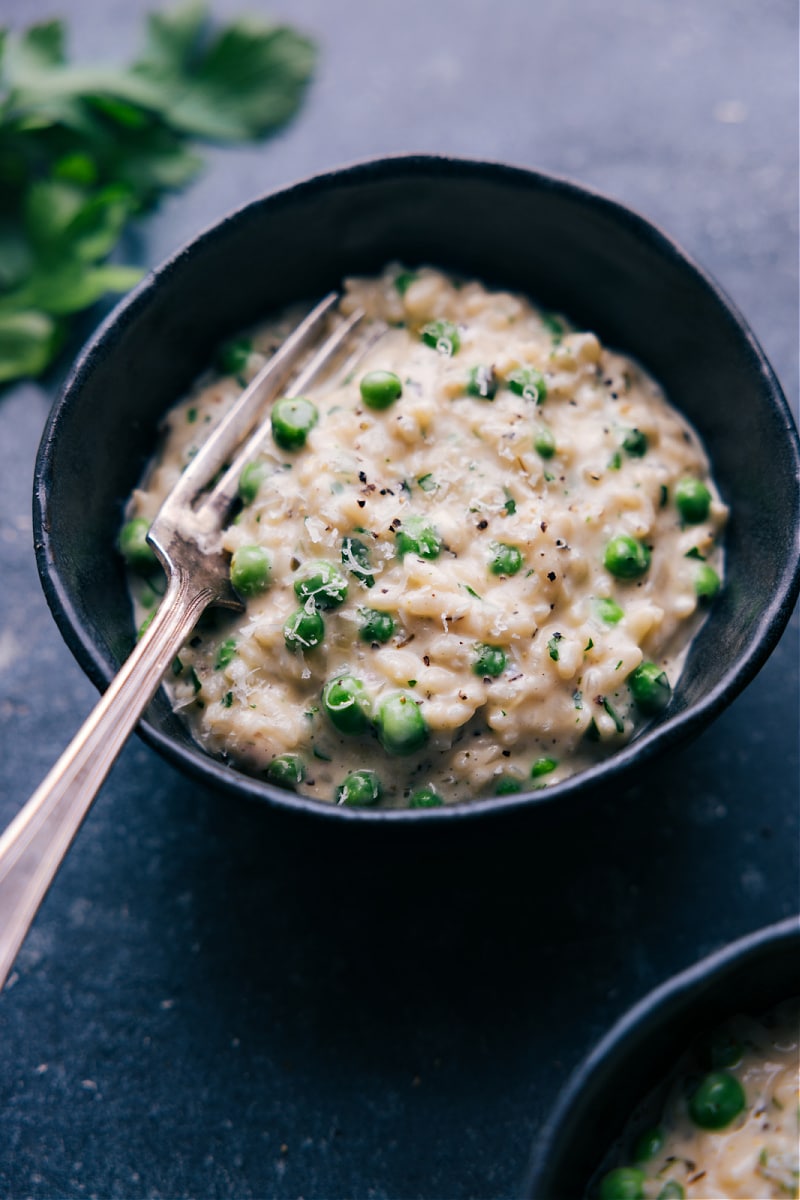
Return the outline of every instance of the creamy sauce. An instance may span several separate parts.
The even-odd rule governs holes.
[[[264,546],[271,562],[270,585],[248,599],[242,617],[219,617],[195,633],[167,686],[198,742],[250,773],[262,776],[277,755],[298,755],[305,775],[297,790],[330,801],[347,772],[370,766],[381,778],[384,805],[405,806],[412,790],[430,784],[448,802],[554,784],[624,744],[646,716],[635,702],[627,679],[644,660],[658,665],[673,686],[703,611],[697,593],[698,570],[722,571],[718,538],[726,517],[699,439],[640,366],[519,297],[424,269],[399,279],[397,266],[375,280],[348,280],[340,308],[346,313],[358,306],[390,326],[345,380],[334,377],[307,392],[319,415],[302,448],[285,450],[266,432],[258,490],[223,535],[226,550]],[[163,444],[128,513],[150,519],[203,438],[293,324],[295,313],[256,330],[241,377],[206,375],[167,418]],[[345,672],[361,680],[371,713],[397,692],[420,709],[427,735],[422,746],[407,754],[389,754],[371,730],[354,737],[336,730],[320,701],[324,683]],[[298,611],[297,580],[320,559],[345,572],[347,598],[322,612],[324,639],[307,650],[287,647],[285,624]],[[623,534],[645,549],[649,564],[635,579],[614,576],[604,558],[609,542]],[[704,518],[687,524],[675,504],[676,484],[687,477],[702,482],[711,497]],[[378,369],[396,374],[402,395],[380,410],[364,402],[359,384]],[[403,553],[403,534],[416,520],[434,530],[437,554]],[[390,616],[394,629],[387,641],[364,640],[365,608]],[[139,620],[156,599],[147,583],[131,579]],[[458,344],[429,334],[425,326],[438,319],[453,323]],[[353,561],[352,538],[368,567]]]

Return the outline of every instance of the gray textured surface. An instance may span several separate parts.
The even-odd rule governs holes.
[[[500,1197],[515,1194],[531,1139],[569,1069],[632,1000],[715,946],[798,909],[798,640],[796,619],[761,675],[712,729],[613,802],[600,803],[579,828],[531,827],[511,845],[500,829],[481,841],[399,846],[388,859],[323,832],[221,799],[184,780],[135,739],[117,765],[36,922],[0,1008],[0,1193],[9,1197]],[[283,135],[257,148],[211,151],[204,179],[145,223],[136,240],[143,264],[155,262],[234,204],[319,169],[386,151],[431,150],[503,159],[572,176],[633,206],[670,232],[714,275],[751,322],[797,411],[797,13],[791,0],[608,1],[461,0],[461,4],[416,0],[284,0],[271,8],[318,36],[323,57],[301,117]],[[39,591],[31,544],[29,494],[34,454],[52,392],[30,385],[0,394],[0,551],[5,598],[0,615],[0,822],[5,823],[40,779],[96,698],[61,642]],[[145,0],[69,0],[75,53],[125,58],[136,42]],[[0,24],[53,14],[52,2],[0,0]],[[237,0],[219,0],[218,13],[239,11]]]

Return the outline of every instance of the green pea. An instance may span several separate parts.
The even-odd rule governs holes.
[[[256,461],[247,464],[243,469],[238,480],[238,496],[244,505],[249,505],[255,500],[261,484],[266,476],[267,471],[265,463]]]
[[[138,517],[130,520],[121,529],[118,540],[119,549],[128,566],[138,572],[146,573],[159,564],[154,550],[145,539],[150,527],[150,523],[146,518]]]
[[[650,565],[651,557],[649,549],[641,542],[625,534],[618,534],[607,543],[604,553],[604,564],[607,570],[617,578],[628,580],[637,578],[646,572]]]
[[[607,1173],[601,1181],[599,1192],[600,1200],[645,1200],[644,1186],[646,1181],[646,1173],[635,1167],[618,1167]]]
[[[507,653],[500,647],[481,643],[477,643],[474,648],[474,657],[472,665],[473,673],[481,677],[499,677],[507,666]]]
[[[379,740],[387,753],[394,755],[405,755],[413,753],[424,746],[429,736],[428,726],[419,704],[415,698],[399,691],[387,697],[380,703],[376,721]]]
[[[372,588],[376,582],[371,572],[370,552],[366,544],[358,538],[347,536],[342,540],[342,563],[365,587]]]
[[[248,361],[253,349],[252,342],[249,338],[241,337],[232,339],[222,344],[217,352],[216,361],[217,368],[222,374],[239,376],[246,368]]]
[[[627,678],[634,700],[641,712],[647,715],[654,715],[666,709],[671,697],[671,686],[665,671],[655,663],[644,661]]]
[[[266,549],[257,545],[245,545],[237,549],[232,556],[230,568],[230,578],[233,586],[242,596],[253,596],[265,590],[270,583],[271,564],[270,557]]]
[[[658,1193],[657,1200],[685,1200],[686,1195],[685,1190],[678,1181],[670,1179]]]
[[[312,604],[300,608],[288,618],[284,625],[284,639],[288,650],[295,652],[311,649],[321,644],[324,639],[325,630],[323,618]]]
[[[530,774],[532,778],[537,778],[550,773],[556,769],[558,765],[558,761],[549,757],[541,757],[533,763]]]
[[[497,391],[497,382],[493,367],[481,365],[470,368],[466,386],[466,392],[470,397],[491,401],[495,398]]]
[[[595,601],[595,609],[598,617],[607,624],[616,624],[624,617],[624,611],[611,597],[598,597]]]
[[[334,798],[336,804],[357,807],[367,807],[378,803],[382,797],[383,791],[380,779],[373,770],[362,769],[350,773],[336,790]]]
[[[295,593],[302,602],[312,600],[317,607],[323,609],[331,609],[337,607],[346,600],[348,592],[348,583],[343,573],[336,564],[323,560],[307,562],[301,569],[293,584]]]
[[[711,499],[711,494],[707,487],[699,480],[691,477],[684,477],[676,484],[674,496],[676,506],[682,519],[689,524],[695,524],[705,521],[709,514]]]
[[[534,434],[533,444],[535,449],[540,456],[545,459],[550,459],[555,455],[557,447],[554,435],[550,429],[542,425],[537,428]]]
[[[627,431],[622,441],[622,446],[628,455],[634,457],[641,457],[646,454],[648,447],[647,435],[637,428],[634,428]]]
[[[333,725],[341,732],[352,735],[363,733],[371,727],[371,703],[363,682],[352,675],[345,674],[328,681],[322,689],[322,707]]]
[[[305,779],[306,769],[301,757],[288,753],[274,757],[267,768],[266,773],[267,781],[278,787],[289,790],[294,790]]]
[[[502,775],[495,781],[494,791],[494,795],[498,796],[511,794],[515,794],[522,791],[522,781],[518,778],[511,775]]]
[[[541,372],[531,367],[523,367],[510,372],[507,378],[507,384],[512,392],[539,405],[543,404],[547,396],[547,388],[545,379]]]
[[[227,666],[234,659],[237,645],[235,637],[230,637],[222,642],[218,648],[215,664],[215,669],[220,670]]]
[[[436,320],[426,324],[421,330],[421,340],[427,345],[435,349],[440,353],[447,356],[454,356],[460,348],[460,336],[457,326],[451,322],[444,320]]]
[[[490,548],[492,555],[489,564],[489,568],[492,574],[510,576],[515,574],[520,570],[523,561],[521,552],[516,546],[504,543],[492,543]]]
[[[442,549],[442,542],[438,533],[432,524],[421,516],[409,516],[396,531],[396,544],[398,553],[402,559],[407,553],[413,553],[422,558],[431,560],[437,558]]]
[[[441,796],[432,785],[427,785],[415,790],[409,798],[409,808],[429,808],[442,806],[444,802]]]
[[[280,448],[287,450],[297,450],[304,446],[308,435],[318,420],[318,411],[314,404],[305,397],[282,397],[275,402],[271,415],[271,422],[273,439]]]
[[[725,1071],[714,1071],[705,1076],[691,1097],[689,1103],[689,1114],[694,1123],[704,1129],[717,1130],[728,1126],[746,1107],[746,1097],[743,1087],[736,1077]]]
[[[358,611],[361,622],[359,630],[359,638],[366,643],[386,643],[393,636],[395,629],[395,621],[390,613],[370,608],[363,608]]]
[[[662,1129],[655,1127],[643,1131],[635,1142],[632,1155],[634,1162],[638,1163],[647,1161],[655,1157],[660,1151],[664,1144],[664,1134]]]
[[[694,579],[695,592],[701,602],[709,602],[715,598],[720,591],[721,583],[719,575],[708,563],[699,563],[696,569]]]
[[[402,395],[402,383],[399,377],[392,372],[384,370],[375,370],[365,375],[360,382],[360,393],[365,404],[372,409],[381,410],[386,409]]]

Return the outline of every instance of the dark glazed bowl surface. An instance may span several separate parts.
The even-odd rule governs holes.
[[[800,994],[800,921],[794,917],[736,941],[662,985],[629,1011],[612,1029],[568,1081],[535,1144],[525,1191],[528,1200],[583,1200],[596,1173],[637,1106],[667,1076],[675,1063],[697,1038],[737,1013],[748,1013],[756,1017]]]
[[[694,425],[707,445],[718,486],[732,513],[726,539],[727,583],[691,653],[669,709],[610,760],[547,790],[426,810],[379,811],[343,809],[277,790],[210,758],[193,743],[161,693],[140,726],[146,739],[171,760],[211,785],[293,809],[359,822],[440,821],[551,803],[620,777],[639,762],[703,728],[751,680],[774,647],[789,617],[800,580],[797,541],[800,507],[797,433],[775,377],[745,322],[713,283],[665,236],[627,208],[563,180],[497,164],[428,157],[399,157],[340,169],[255,201],[202,234],[151,275],[113,311],[84,350],[54,406],[40,445],[34,484],[34,526],[38,566],[48,601],[69,647],[98,688],[107,685],[133,644],[132,618],[121,565],[113,549],[125,502],[153,450],[158,419],[208,363],[211,348],[226,336],[291,302],[318,297],[350,274],[378,272],[389,260],[432,264],[522,292],[595,331],[606,343],[640,359]]]

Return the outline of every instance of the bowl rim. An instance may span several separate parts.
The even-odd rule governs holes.
[[[206,226],[150,271],[103,319],[78,354],[53,403],[43,431],[35,463],[33,490],[33,527],[36,562],[45,597],[61,633],[81,667],[101,692],[114,676],[80,620],[69,591],[58,570],[47,515],[54,445],[60,428],[94,368],[145,308],[158,288],[231,228],[298,198],[401,176],[484,177],[511,187],[564,195],[573,202],[606,212],[612,220],[631,229],[662,256],[688,271],[712,296],[759,366],[765,396],[783,422],[796,482],[795,508],[800,494],[800,442],[793,417],[774,372],[749,325],[715,280],[662,229],[630,206],[564,176],[489,159],[410,152],[363,159],[316,173],[247,201]],[[146,712],[136,728],[145,741],[188,774],[208,784],[269,805],[318,817],[362,823],[435,822],[502,814],[541,805],[549,809],[552,804],[628,775],[639,764],[701,731],[754,678],[772,652],[788,622],[800,589],[800,547],[796,555],[788,557],[746,650],[704,697],[654,728],[646,729],[608,758],[546,789],[462,801],[428,809],[349,808],[276,788],[223,763],[197,748],[182,745],[149,723]]]
[[[568,1125],[570,1115],[596,1076],[602,1073],[607,1065],[617,1060],[625,1060],[641,1038],[642,1027],[656,1028],[660,1020],[677,1002],[699,996],[731,969],[740,967],[767,952],[779,952],[781,946],[800,951],[800,915],[793,915],[745,935],[700,959],[655,987],[624,1012],[574,1069],[559,1092],[550,1114],[536,1136],[533,1150],[529,1159],[522,1195],[532,1200],[553,1200],[558,1195],[552,1189],[555,1180],[552,1158],[554,1150],[558,1151],[561,1131]],[[736,999],[732,996],[731,1015],[736,1011]],[[796,954],[797,971],[800,978],[800,955]]]

